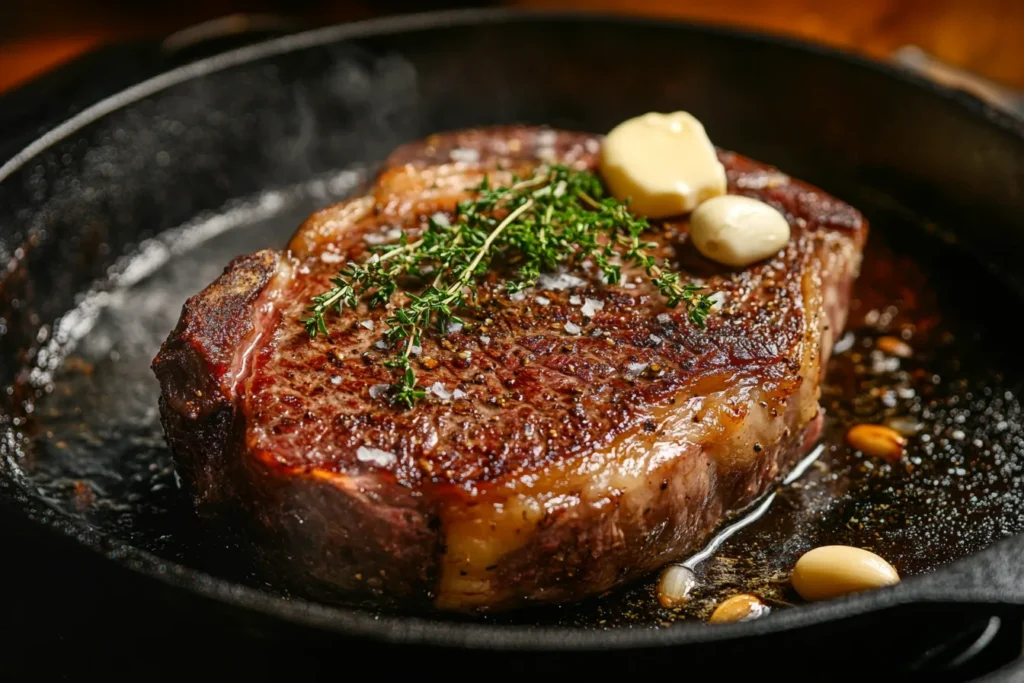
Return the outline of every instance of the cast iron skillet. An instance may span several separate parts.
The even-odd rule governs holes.
[[[1024,271],[1016,261],[1024,240],[1024,136],[1019,123],[973,99],[884,66],[825,49],[733,31],[652,21],[466,11],[381,20],[317,30],[246,47],[173,70],[106,99],[44,135],[0,167],[0,262],[7,267],[0,284],[0,386],[10,387],[3,396],[0,492],[5,504],[133,571],[156,578],[175,595],[201,595],[218,619],[253,620],[268,629],[312,626],[316,639],[338,634],[409,646],[445,646],[522,659],[524,651],[561,662],[614,656],[623,650],[643,650],[649,663],[695,645],[705,654],[741,646],[746,653],[767,653],[783,642],[815,642],[872,629],[877,648],[909,651],[939,638],[938,617],[935,632],[903,633],[900,618],[910,614],[986,618],[994,614],[1019,618],[1024,602],[1024,535],[1011,536],[963,560],[885,590],[783,611],[763,620],[716,627],[682,622],[669,628],[604,629],[497,624],[378,614],[288,599],[169,560],[135,542],[146,529],[126,528],[124,515],[84,516],[24,473],[53,455],[32,452],[54,371],[59,371],[64,342],[76,335],[66,313],[88,311],[86,295],[125,280],[126,263],[146,265],[152,238],[272,188],[294,187],[318,178],[314,201],[350,186],[338,169],[375,163],[398,144],[436,131],[486,124],[520,122],[601,131],[640,111],[687,109],[709,124],[717,144],[772,163],[850,200],[869,215],[883,206],[915,216],[931,230],[919,239],[953,244],[964,263],[984,263],[985,292],[978,315],[1014,317],[1024,285]],[[149,501],[137,495],[118,501],[116,492],[103,502],[129,510],[130,524],[146,524]],[[134,446],[162,468],[167,454],[129,425],[120,427]],[[148,315],[142,310],[124,329],[145,329]],[[123,386],[126,403],[138,387]]]

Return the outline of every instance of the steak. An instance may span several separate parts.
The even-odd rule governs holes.
[[[413,238],[438,212],[451,216],[487,174],[493,186],[530,174],[541,162],[556,161],[578,168],[596,168],[600,137],[517,125],[431,136],[395,151],[366,195],[323,209],[304,222],[284,251],[265,250],[233,260],[218,279],[189,300],[152,366],[161,385],[160,412],[178,472],[202,514],[225,520],[244,517],[255,546],[291,587],[311,596],[364,596],[405,605],[468,611],[577,600],[639,577],[694,550],[727,515],[763,495],[816,442],[824,417],[817,401],[831,347],[844,325],[851,284],[857,274],[868,225],[856,210],[812,187],[735,153],[720,151],[731,193],[755,197],[779,209],[791,224],[792,240],[775,257],[738,271],[704,259],[687,239],[686,218],[656,222],[649,238],[686,281],[705,285],[718,302],[703,330],[689,323],[683,309],[670,309],[641,272],[624,267],[622,284],[606,285],[592,263],[542,276],[535,288],[511,297],[501,289],[500,272],[480,285],[480,307],[458,311],[466,326],[425,335],[414,365],[428,396],[410,409],[393,406],[379,392],[393,380],[382,338],[387,310],[360,308],[329,317],[329,334],[310,339],[300,321],[312,296],[326,290],[341,264],[366,258],[372,245],[395,240],[403,229]]]

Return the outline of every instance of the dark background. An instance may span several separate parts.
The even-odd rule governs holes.
[[[914,44],[948,62],[1018,88],[1024,87],[1024,2],[1017,0],[790,0],[493,0],[486,2],[391,0],[180,0],[173,2],[137,2],[133,0],[0,0],[0,92],[98,45],[144,37],[159,38],[196,23],[235,13],[279,14],[294,20],[298,26],[311,26],[388,14],[470,5],[498,5],[533,8],[569,8],[670,17],[736,25],[823,42],[884,59],[901,45]]]

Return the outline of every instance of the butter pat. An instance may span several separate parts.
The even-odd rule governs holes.
[[[745,267],[775,254],[789,242],[791,232],[789,224],[781,213],[766,203],[745,196],[725,195],[703,202],[692,214],[689,229],[690,238],[699,252],[709,259],[733,267]]]
[[[704,201],[724,194],[726,190],[726,173],[702,124],[690,114],[680,111],[668,114],[650,113],[626,121],[618,125],[607,135],[602,147],[601,172],[610,193],[620,201],[630,200],[629,208],[633,213],[652,218],[661,218],[688,213]]]

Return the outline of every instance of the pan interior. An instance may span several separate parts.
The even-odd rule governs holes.
[[[985,273],[963,273],[969,288],[941,276],[959,257],[948,247],[926,237],[904,212],[860,203],[875,226],[852,307],[849,331],[839,342],[822,400],[828,415],[824,455],[801,480],[783,489],[766,516],[731,538],[699,571],[700,582],[693,599],[684,609],[666,610],[657,603],[654,577],[577,606],[528,610],[486,618],[499,623],[543,623],[578,626],[655,625],[706,617],[718,600],[738,592],[755,593],[776,609],[800,602],[787,583],[788,572],[801,552],[818,545],[842,543],[875,549],[905,576],[929,571],[1024,529],[1020,408],[1017,396],[1024,374],[973,302],[988,286]],[[366,173],[352,169],[235,203],[146,242],[121,261],[107,287],[89,292],[61,324],[73,326],[75,338],[51,348],[47,368],[34,368],[47,395],[34,404],[19,467],[28,484],[62,512],[168,560],[268,591],[288,594],[226,536],[199,529],[177,485],[157,414],[158,386],[148,366],[188,296],[218,275],[225,263],[239,253],[281,244],[309,212],[346,194]],[[910,436],[906,457],[894,465],[856,452],[843,443],[847,427],[863,422],[891,424]],[[879,349],[896,339],[914,353],[907,359]]]
[[[843,543],[873,548],[906,576],[925,573],[1024,530],[1024,450],[1018,398],[1024,373],[1005,311],[1013,293],[932,226],[956,232],[965,203],[978,217],[965,237],[988,238],[987,227],[1007,226],[1008,204],[982,214],[1000,188],[991,178],[1011,178],[1012,151],[996,144],[989,128],[962,135],[962,116],[889,80],[834,61],[806,61],[804,53],[731,37],[662,27],[593,26],[566,34],[557,22],[472,28],[454,27],[294,52],[188,82],[117,112],[62,142],[0,184],[0,257],[20,264],[0,287],[0,376],[5,387],[1,468],[60,515],[178,564],[273,593],[287,594],[233,539],[199,526],[178,490],[158,419],[157,384],[148,366],[188,297],[213,280],[231,258],[269,246],[280,247],[308,213],[347,195],[396,144],[439,130],[479,124],[525,122],[599,131],[639,111],[688,109],[701,116],[715,141],[820,185],[864,211],[873,227],[846,338],[841,338],[822,399],[828,418],[825,455],[798,483],[783,490],[766,517],[734,536],[700,569],[700,586],[687,608],[670,612],[658,606],[650,579],[580,605],[529,610],[484,618],[486,622],[606,628],[655,627],[681,619],[703,619],[718,600],[735,592],[754,592],[778,610],[799,602],[785,580],[798,554],[818,544]],[[853,422],[893,423],[910,434],[906,457],[892,465],[852,452],[842,438]],[[879,351],[880,337],[898,338],[914,351],[908,359]],[[902,103],[892,111],[878,112],[862,105],[868,94]],[[978,164],[955,177],[943,163]],[[962,193],[935,190],[949,181]],[[812,88],[817,97],[793,107]],[[528,39],[536,50],[516,50]]]

